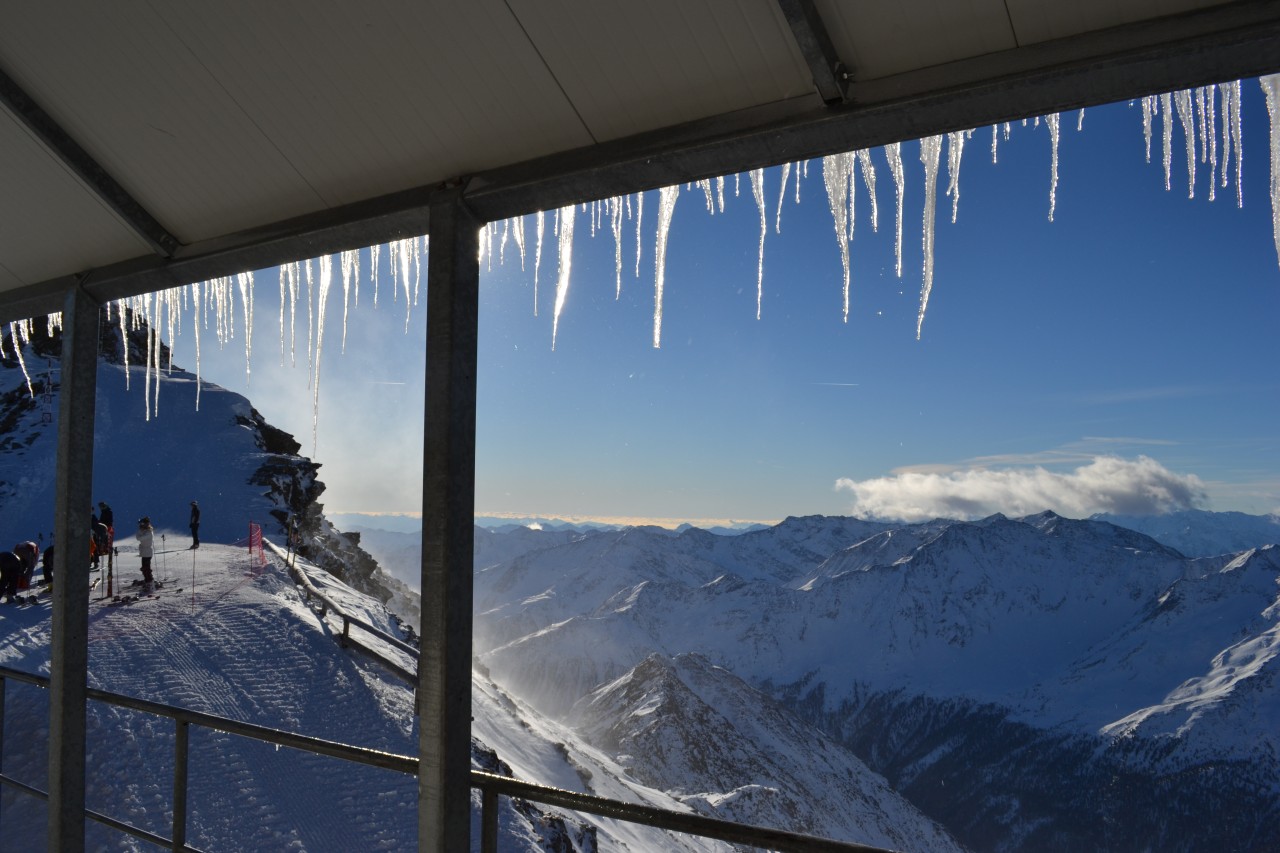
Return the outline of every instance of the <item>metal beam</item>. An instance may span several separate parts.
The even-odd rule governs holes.
[[[142,239],[163,257],[171,257],[182,244],[171,234],[43,109],[16,81],[0,70],[0,102],[42,142],[47,150],[75,174]]]
[[[479,225],[456,190],[431,206],[433,230],[428,263],[423,495],[421,655],[419,665],[419,851],[446,853],[470,849],[471,690],[476,390],[479,277],[478,250]]]
[[[99,305],[78,287],[68,291],[63,309],[63,329],[56,475],[55,536],[50,695],[48,850],[64,853],[81,853],[85,848],[85,772],[89,579],[83,561],[89,550],[94,421],[99,331]]]
[[[848,101],[848,74],[845,66],[837,54],[825,24],[812,0],[777,0],[779,6],[811,73],[817,91],[825,104],[832,105]]]
[[[1199,12],[1021,48],[881,79],[857,81],[858,102],[813,109],[811,97],[691,123],[472,175],[466,178],[465,203],[484,222],[540,210],[934,134],[1280,71],[1280,0],[1224,4]],[[446,195],[439,185],[420,187],[180,248],[171,259],[147,257],[92,270],[84,285],[95,300],[105,301],[429,232],[431,206]],[[0,294],[0,322],[57,311],[71,279],[60,278]]]

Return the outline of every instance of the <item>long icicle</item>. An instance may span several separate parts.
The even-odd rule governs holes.
[[[659,192],[659,206],[655,253],[655,299],[653,333],[653,348],[661,348],[661,338],[666,256],[669,231],[680,189],[678,185],[663,187]]]
[[[897,204],[895,245],[896,261],[896,274],[900,279],[902,275],[902,237],[903,215],[903,198],[905,190],[905,177],[901,153],[900,143],[895,142],[885,146],[885,150],[891,172],[894,180]]]
[[[850,228],[849,219],[849,198],[852,193],[853,179],[854,157],[852,153],[828,155],[823,158],[823,173],[824,185],[827,193],[843,269],[843,322],[848,323],[850,282],[851,278],[850,266],[849,233]]]
[[[558,243],[559,266],[553,317],[553,327],[552,348],[553,352],[556,347],[559,320],[567,295],[570,281],[574,227],[576,215],[576,206],[571,204],[560,209]]]
[[[758,321],[761,316],[764,246],[767,229],[767,216],[765,204],[764,191],[763,169],[756,169],[751,171],[750,175],[753,197],[758,209],[760,228],[759,234],[758,257],[757,307],[756,318]],[[783,197],[785,197],[785,183],[782,190]]]
[[[934,265],[934,235],[936,223],[936,187],[942,143],[942,136],[932,136],[920,140],[920,157],[924,167],[925,181],[924,194],[923,231],[923,277],[917,323],[917,341],[921,338],[923,323],[933,283]]]
[[[1273,238],[1277,253],[1277,259],[1280,263],[1280,75],[1270,75],[1258,79],[1265,95],[1269,120],[1270,186],[1272,212]]]

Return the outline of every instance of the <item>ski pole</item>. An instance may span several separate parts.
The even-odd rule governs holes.
[[[166,535],[162,533],[162,571],[167,578],[167,552]]]

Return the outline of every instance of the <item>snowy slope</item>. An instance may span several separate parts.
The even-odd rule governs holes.
[[[497,681],[530,705],[558,718],[651,660],[694,652],[775,698],[849,747],[965,843],[983,849],[1130,845],[1159,838],[1158,849],[1215,849],[1209,838],[1246,850],[1259,839],[1280,839],[1280,710],[1275,677],[1280,618],[1280,564],[1273,549],[1195,560],[1134,531],[1097,521],[1074,521],[1045,513],[1018,521],[996,516],[977,522],[933,522],[871,532],[838,520],[806,519],[720,543],[694,531],[673,538],[620,530],[514,558],[502,565],[477,567],[477,648]],[[1106,780],[1132,804],[1116,825],[1090,822],[1098,785]],[[603,713],[595,731],[623,724]],[[1226,810],[1234,816],[1226,825],[1206,822]],[[792,542],[796,534],[831,551]]]
[[[416,753],[417,731],[412,688],[365,655],[339,648],[340,620],[309,607],[273,551],[264,567],[240,547],[204,545],[168,561],[168,580],[155,598],[120,606],[95,591],[90,607],[90,686],[238,720],[407,755]],[[188,836],[193,846],[216,851],[305,850],[311,851],[404,850],[416,846],[417,790],[413,777],[193,728]],[[474,683],[473,766],[585,792],[686,812],[690,808],[663,792],[635,782],[607,756],[580,742],[572,732],[520,706],[478,671]],[[90,807],[161,834],[169,834],[174,726],[165,719],[90,702],[88,795]],[[504,800],[500,824],[503,851],[610,849],[728,851],[728,846],[614,821],[583,818]],[[47,692],[13,683],[7,690],[5,770],[43,788],[47,745]],[[0,608],[0,665],[49,674],[49,605]],[[4,849],[44,849],[44,814],[34,801],[8,793],[3,802]],[[302,561],[313,583],[349,612],[396,636],[397,621],[377,602]],[[148,845],[90,823],[90,850],[147,850]],[[120,581],[129,584],[137,554],[123,546]]]
[[[576,705],[570,717],[582,735],[626,764],[629,775],[657,787],[672,790],[681,800],[710,815],[759,825],[779,826],[827,838],[837,838],[894,850],[956,851],[960,849],[947,834],[889,788],[884,779],[870,772],[858,758],[818,731],[806,725],[725,670],[711,665],[704,657],[690,654],[668,659],[654,654],[619,678],[599,688]]]

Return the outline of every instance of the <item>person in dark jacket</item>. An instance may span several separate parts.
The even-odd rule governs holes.
[[[197,502],[193,500],[190,505],[191,509],[189,525],[191,532],[193,542],[190,548],[195,549],[199,547],[199,539],[200,511]]]
[[[19,582],[24,572],[23,560],[16,554],[11,551],[0,553],[0,599],[7,598],[11,602],[15,601]]]
[[[42,568],[46,584],[52,589],[54,574],[54,545],[50,544],[44,551],[42,555]]]

